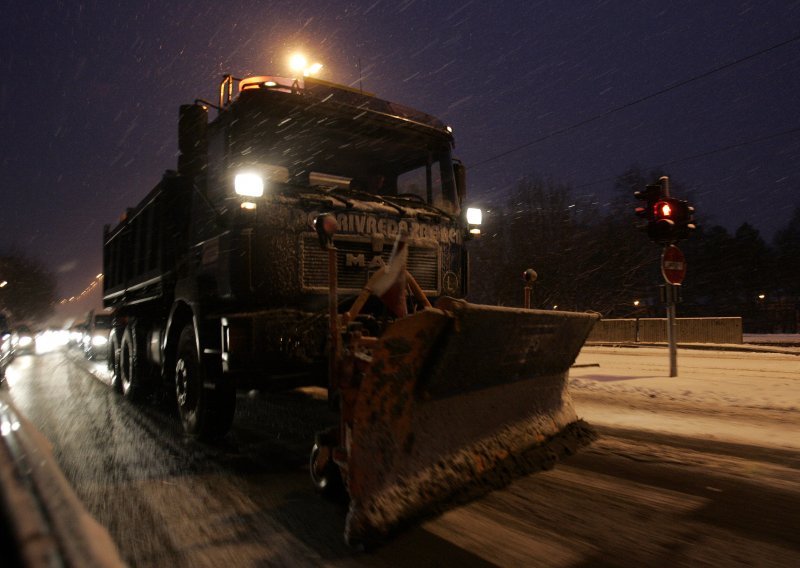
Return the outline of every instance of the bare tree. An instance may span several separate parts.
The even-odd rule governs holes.
[[[535,268],[539,277],[534,287],[533,303],[536,307],[548,309],[595,310],[607,314],[623,315],[632,309],[634,299],[643,295],[648,281],[652,282],[653,267],[658,258],[657,250],[635,229],[630,202],[622,216],[618,207],[598,203],[590,196],[577,198],[569,187],[551,180],[524,179],[517,186],[499,215],[494,215],[487,225],[484,238],[473,250],[473,265],[480,267],[473,271],[473,298],[489,303],[519,305],[522,297],[522,272],[529,267]]]

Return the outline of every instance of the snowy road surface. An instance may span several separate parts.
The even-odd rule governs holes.
[[[343,566],[800,566],[800,454],[797,435],[800,358],[759,353],[680,352],[680,378],[668,379],[665,349],[620,350],[592,347],[583,351],[573,375],[573,389],[579,413],[599,428],[601,439],[550,471],[537,473],[403,533],[382,548],[368,554],[351,551],[342,543],[343,508],[320,498],[310,487],[305,465],[312,432],[329,419],[324,401],[301,394],[240,398],[234,430],[221,445],[201,445],[182,437],[174,412],[162,407],[133,406],[117,396],[102,382],[103,368],[60,352],[18,358],[9,370],[10,393],[15,403],[52,442],[55,457],[92,514],[109,529],[126,561],[132,566],[253,566],[276,565]]]

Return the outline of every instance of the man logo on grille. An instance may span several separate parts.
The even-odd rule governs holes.
[[[366,261],[365,254],[361,253],[360,254],[346,253],[345,256],[345,266],[348,267],[368,268],[372,270],[379,268],[385,265],[385,263],[380,255],[375,255],[370,261],[368,265]]]
[[[358,267],[362,268],[366,267],[365,254],[358,254],[346,253],[345,258],[345,267]]]

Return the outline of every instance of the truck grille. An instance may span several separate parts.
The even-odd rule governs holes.
[[[343,291],[358,291],[366,284],[368,277],[376,270],[370,264],[376,256],[381,257],[384,263],[388,262],[393,244],[392,242],[384,243],[382,252],[374,252],[371,240],[347,236],[338,236],[333,238],[337,251],[337,269],[339,289]],[[324,291],[328,288],[327,267],[327,252],[320,247],[317,235],[305,235],[302,240],[302,285],[306,291]],[[409,246],[409,251],[407,268],[425,292],[434,295],[438,294],[439,258],[438,249],[434,247]]]

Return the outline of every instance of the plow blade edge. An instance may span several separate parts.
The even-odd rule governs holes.
[[[578,422],[567,388],[568,372],[598,316],[592,314],[530,310],[477,305],[448,299],[439,309],[428,309],[397,321],[388,327],[373,351],[372,360],[360,386],[354,409],[348,461],[347,485],[351,499],[345,534],[349,543],[377,541],[404,522],[507,483],[538,468],[525,456]]]

